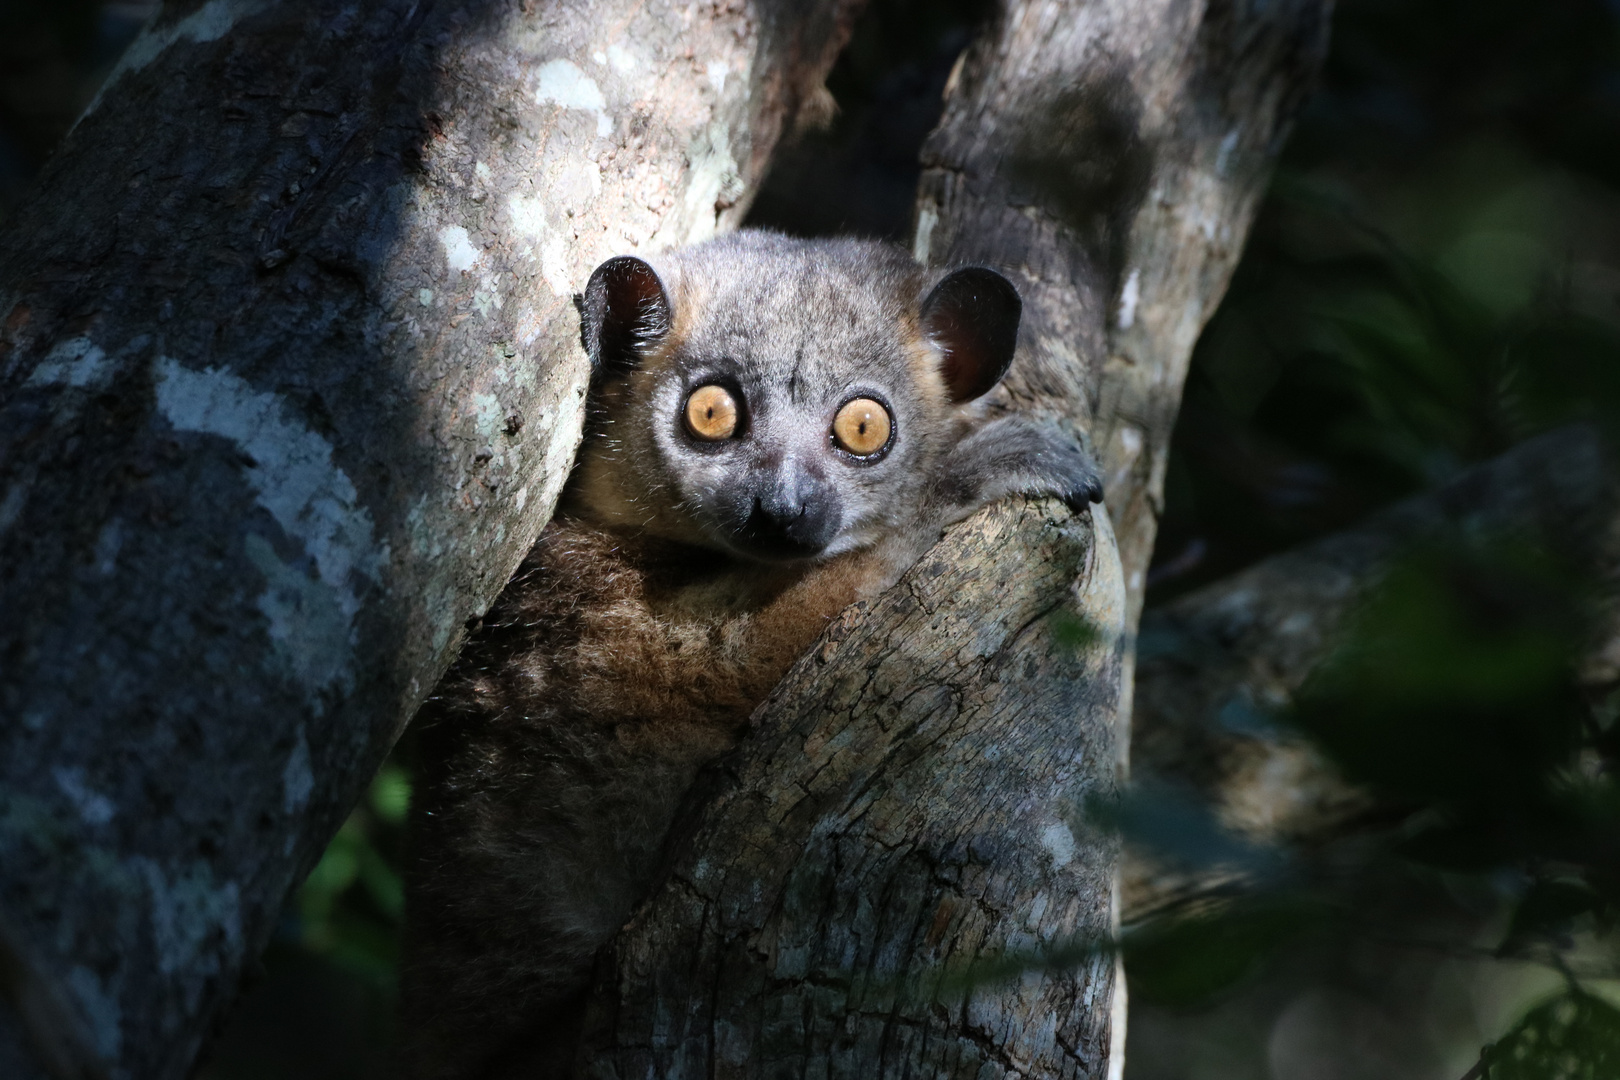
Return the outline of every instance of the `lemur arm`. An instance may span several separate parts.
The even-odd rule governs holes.
[[[1102,482],[1097,464],[1078,439],[1052,421],[1022,416],[1007,416],[983,425],[958,443],[947,456],[934,483],[930,500],[947,523],[965,518],[977,508],[1012,494],[1058,496],[1077,513],[1103,499]]]

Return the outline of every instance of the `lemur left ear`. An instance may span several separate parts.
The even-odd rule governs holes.
[[[1015,287],[999,274],[984,267],[969,267],[952,272],[939,283],[922,303],[921,326],[930,341],[944,353],[942,373],[953,403],[970,401],[989,391],[1006,372],[1013,359],[1022,304]]]
[[[654,269],[640,258],[621,256],[607,260],[594,271],[583,294],[574,298],[581,317],[581,343],[591,360],[594,374],[620,374],[635,367],[638,360],[638,348],[659,339],[668,331],[670,324],[670,305],[662,283]]]

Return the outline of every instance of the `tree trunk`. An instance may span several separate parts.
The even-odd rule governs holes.
[[[500,4],[490,0],[325,0],[301,4],[176,0],[136,42],[0,239],[0,981],[0,1074],[170,1078],[183,1075],[246,960],[262,950],[287,891],[310,867],[409,716],[548,518],[577,443],[587,370],[570,297],[604,256],[701,239],[739,220],[782,128],[818,90],[858,0],[743,0],[686,7],[618,0]]]
[[[1403,550],[1456,529],[1529,537],[1616,582],[1620,576],[1620,483],[1595,428],[1574,427],[1534,439],[1432,492],[1404,502],[1352,529],[1271,558],[1150,612],[1142,622],[1134,745],[1139,772],[1179,785],[1210,805],[1223,825],[1260,844],[1296,844],[1310,849],[1342,838],[1364,820],[1390,821],[1368,794],[1344,782],[1301,738],[1253,719],[1286,709],[1312,669],[1325,658],[1345,618]],[[1125,918],[1132,921],[1218,899],[1244,884],[1228,870],[1195,873],[1128,858],[1124,882]],[[1582,676],[1594,686],[1620,681],[1620,622],[1612,609]]]
[[[926,263],[986,262],[1009,270],[1026,301],[1021,353],[997,406],[1049,411],[1093,432],[1109,474],[1109,512],[1078,520],[1046,503],[996,506],[955,529],[878,602],[848,610],[755,714],[758,730],[691,798],[669,855],[670,874],[604,958],[587,1023],[580,1072],[594,1076],[1101,1076],[1121,1066],[1122,1012],[1109,948],[1114,845],[1084,824],[1084,803],[1112,792],[1123,757],[1128,651],[1180,383],[1197,333],[1225,286],[1288,119],[1324,52],[1327,4],[1013,2],[952,75],[945,116],[926,147],[914,247]],[[1109,516],[1122,523],[1117,554]]]

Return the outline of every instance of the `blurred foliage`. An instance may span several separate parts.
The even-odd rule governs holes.
[[[1410,552],[1367,599],[1287,714],[1248,720],[1305,733],[1326,756],[1391,810],[1356,843],[1319,850],[1260,850],[1224,832],[1212,809],[1158,787],[1142,787],[1115,813],[1128,838],[1166,863],[1230,874],[1227,900],[1135,929],[1125,940],[1133,1007],[1131,1073],[1140,1076],[1461,1076],[1444,1042],[1471,1028],[1497,1043],[1476,1064],[1473,1077],[1616,1076],[1614,1010],[1598,993],[1620,976],[1620,736],[1615,688],[1582,684],[1576,668],[1610,584],[1596,581],[1562,537],[1484,536],[1465,531]],[[1578,0],[1534,4],[1517,0],[1342,0],[1324,83],[1299,122],[1229,292],[1195,352],[1173,446],[1149,604],[1160,603],[1268,555],[1352,524],[1375,508],[1439,483],[1537,433],[1579,419],[1620,435],[1620,4]],[[1491,962],[1536,961],[1567,989],[1514,1024],[1477,1011],[1465,984],[1414,991],[1406,953],[1427,957],[1426,980],[1450,961],[1476,973]],[[1365,1046],[1325,1047],[1314,1057],[1285,1044],[1307,1000],[1331,1013],[1400,992],[1407,1015],[1366,1014],[1418,1034],[1389,1061]],[[1223,1018],[1180,1058],[1153,1044],[1202,1013]],[[1398,1042],[1393,1031],[1344,1018],[1339,1031]],[[1138,1031],[1138,1005],[1162,1011]]]
[[[1227,296],[1199,343],[1186,388],[1172,454],[1150,602],[1158,602],[1287,546],[1346,526],[1376,507],[1429,486],[1537,431],[1585,414],[1614,426],[1620,383],[1620,4],[1589,1],[1346,0],[1338,6],[1324,83],[1301,118]]]
[[[1389,570],[1377,590],[1352,615],[1334,654],[1314,671],[1296,700],[1294,718],[1351,779],[1395,800],[1437,808],[1431,824],[1408,836],[1408,846],[1472,869],[1465,852],[1479,845],[1429,841],[1435,830],[1482,818],[1511,820],[1522,827],[1553,812],[1568,781],[1560,771],[1573,765],[1583,741],[1590,710],[1575,685],[1574,660],[1587,636],[1575,577],[1561,571],[1540,549],[1460,535],[1412,553]]]
[[[1497,1046],[1513,1045],[1513,1066],[1492,1064],[1490,1076],[1620,1075],[1562,1070],[1561,1061],[1582,1061],[1585,1069],[1609,1057],[1578,1058],[1590,1048],[1613,1045],[1598,1031],[1611,1013],[1580,990],[1585,980],[1620,980],[1620,723],[1620,690],[1582,685],[1576,666],[1606,596],[1556,555],[1557,545],[1461,534],[1407,553],[1355,611],[1330,657],[1315,670],[1287,716],[1272,718],[1305,733],[1342,771],[1394,812],[1348,850],[1249,853],[1208,815],[1167,831],[1173,798],[1153,789],[1135,792],[1117,818],[1130,841],[1178,864],[1230,868],[1241,882],[1227,905],[1147,925],[1126,939],[1133,997],[1175,1007],[1207,1005],[1258,971],[1279,948],[1298,948],[1302,937],[1377,935],[1423,948],[1545,962],[1569,982],[1572,1020],[1550,1035],[1569,1009],[1543,1007]],[[1493,943],[1481,951],[1474,941],[1480,917],[1503,911]]]
[[[1130,993],[1150,1002],[1179,1008],[1198,1007],[1254,975],[1272,951],[1289,943],[1322,917],[1301,897],[1260,897],[1224,909],[1216,916],[1157,920],[1133,932],[1127,939],[1125,952]]]
[[[1620,1009],[1581,991],[1570,991],[1531,1010],[1501,1041],[1485,1049],[1477,1075],[1482,1080],[1609,1080],[1620,1075]]]
[[[404,894],[399,868],[402,833],[411,785],[404,767],[392,757],[372,781],[365,799],[351,814],[304,883],[283,921],[283,936],[310,952],[326,957],[353,972],[392,991],[398,956],[398,936],[404,913]]]

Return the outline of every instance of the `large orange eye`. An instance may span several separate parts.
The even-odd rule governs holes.
[[[738,419],[738,403],[731,393],[721,386],[710,384],[698,388],[691,393],[686,404],[685,417],[687,429],[694,437],[708,441],[720,441],[731,437],[736,430]]]
[[[854,399],[843,405],[834,418],[832,432],[835,440],[841,448],[852,454],[863,457],[872,455],[887,445],[891,435],[892,421],[886,408],[879,401],[862,397]]]

